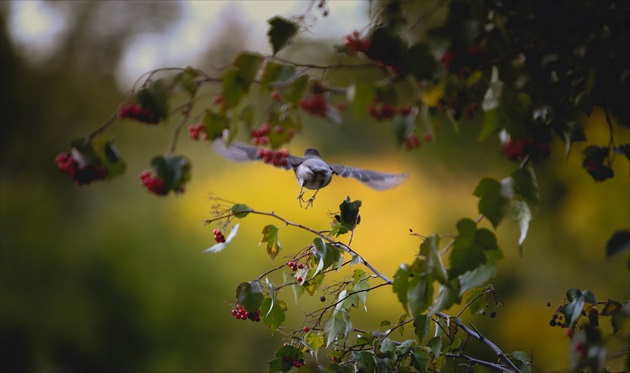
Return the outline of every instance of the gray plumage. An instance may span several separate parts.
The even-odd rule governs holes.
[[[304,152],[304,157],[300,157],[289,154],[286,155],[286,161],[278,162],[271,165],[288,170],[292,168],[301,187],[316,190],[315,195],[308,201],[311,205],[318,190],[328,185],[334,175],[353,178],[376,190],[385,190],[398,186],[408,178],[408,174],[400,174],[378,172],[344,165],[327,163],[323,161],[318,151],[310,148]],[[260,148],[236,142],[232,142],[228,147],[222,139],[216,139],[212,145],[215,152],[227,159],[238,162],[264,160]],[[298,199],[302,199],[302,188]]]

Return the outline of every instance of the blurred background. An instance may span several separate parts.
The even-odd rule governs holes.
[[[180,137],[178,150],[193,162],[193,178],[183,196],[163,198],[145,192],[137,178],[155,155],[168,151],[175,122],[152,129],[132,122],[119,122],[110,129],[128,166],[126,174],[109,181],[78,188],[56,169],[56,154],[70,149],[70,140],[87,135],[111,115],[140,75],[156,67],[192,65],[210,73],[230,62],[238,51],[247,49],[270,53],[266,38],[267,20],[277,14],[285,16],[304,14],[308,2],[130,1],[3,1],[0,5],[2,147],[1,160],[0,338],[2,371],[170,371],[219,372],[268,371],[267,362],[283,342],[281,331],[271,335],[264,324],[236,320],[230,313],[237,285],[277,266],[312,240],[311,236],[286,228],[280,230],[281,254],[273,263],[259,244],[263,225],[278,223],[254,216],[241,221],[240,233],[226,251],[212,256],[201,252],[213,244],[212,227],[203,225],[214,202],[208,199],[212,194],[322,230],[345,197],[363,200],[362,219],[352,246],[390,278],[402,262],[410,263],[421,242],[408,231],[446,236],[455,233],[455,222],[461,217],[477,217],[477,198],[471,195],[480,177],[504,178],[517,166],[498,154],[498,138],[477,145],[478,125],[472,122],[457,133],[450,127],[438,128],[436,142],[409,153],[397,149],[389,125],[345,114],[342,128],[304,115],[305,128],[289,149],[298,154],[308,147],[318,147],[328,161],[384,171],[412,173],[408,182],[393,191],[375,192],[351,180],[338,179],[319,193],[313,209],[301,210],[294,199],[299,189],[292,174],[256,164],[233,164],[216,157],[205,144]],[[493,284],[504,302],[494,319],[478,315],[468,319],[505,351],[521,350],[534,355],[534,364],[544,371],[567,370],[569,345],[563,330],[547,325],[568,288],[590,289],[601,299],[629,299],[628,256],[606,259],[603,247],[613,231],[630,227],[629,163],[620,158],[614,163],[616,178],[597,185],[581,167],[581,143],[567,160],[562,142],[556,141],[550,159],[536,166],[542,202],[532,221],[522,258],[517,251],[518,227],[506,221],[498,229],[499,242],[505,255]],[[344,36],[368,24],[368,2],[329,1],[330,15],[308,18],[311,27],[284,56],[289,59],[319,63],[335,61],[332,45],[341,43]],[[395,322],[404,311],[388,287],[370,293],[368,312],[354,310],[355,326],[372,331],[385,319]],[[318,296],[295,304],[292,293],[281,294],[290,309],[287,325],[302,328],[303,314],[319,304]],[[609,137],[602,113],[596,111],[585,126],[591,143],[606,144]],[[629,131],[616,127],[622,143],[629,141]],[[482,358],[495,359],[483,346],[477,346]],[[622,367],[620,359],[610,361],[611,367]],[[281,276],[272,275],[271,280],[279,284]],[[345,84],[342,73],[335,82]]]

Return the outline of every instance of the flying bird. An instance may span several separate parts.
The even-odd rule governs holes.
[[[214,151],[226,159],[239,162],[252,161],[259,161],[288,170],[293,170],[301,188],[297,198],[301,207],[304,200],[304,188],[316,191],[306,202],[306,208],[312,205],[319,190],[325,187],[331,182],[333,175],[353,178],[376,190],[386,190],[398,186],[408,178],[407,174],[401,173],[397,174],[377,172],[344,165],[328,163],[323,160],[317,150],[310,148],[305,150],[303,157],[291,155],[285,150],[276,151],[252,146],[236,142],[226,145],[222,138],[218,138],[212,144]]]

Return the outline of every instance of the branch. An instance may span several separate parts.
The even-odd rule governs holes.
[[[505,371],[505,367],[501,365],[494,363],[489,362],[482,360],[476,359],[469,356],[461,353],[455,354],[450,353],[446,353],[445,355],[446,357],[450,357],[455,359],[462,358],[476,364],[485,366],[501,371]]]
[[[502,351],[498,346],[491,341],[485,337],[475,328],[471,325],[474,330],[462,323],[458,317],[451,317],[441,312],[437,312],[436,315],[443,318],[449,319],[469,335],[479,340],[490,347],[497,355],[501,359],[506,363],[510,370],[514,372],[521,373],[519,369],[514,364]],[[505,368],[501,366],[500,370],[505,370]]]

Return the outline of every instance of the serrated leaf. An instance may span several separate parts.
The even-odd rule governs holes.
[[[474,191],[474,195],[480,198],[478,205],[479,212],[483,214],[489,219],[495,228],[497,227],[504,217],[507,211],[508,205],[508,200],[501,192],[501,184],[496,180],[488,178],[483,178]]]
[[[488,263],[492,263],[497,260],[502,258],[502,253],[497,243],[495,235],[490,231],[486,229],[476,229],[476,223],[469,219],[461,219],[457,225],[459,233],[456,237],[454,243],[450,258],[451,267],[449,273],[449,279],[454,279],[468,271],[472,271],[481,265]]]
[[[249,213],[253,211],[250,207],[244,204],[235,204],[231,209],[232,214],[237,218],[242,218],[246,217]]]
[[[427,271],[431,273],[439,282],[446,284],[448,281],[448,274],[444,265],[441,258],[438,247],[439,243],[439,238],[437,235],[433,235],[426,238],[420,247],[420,253],[427,258]]]
[[[412,365],[420,372],[424,372],[428,371],[428,367],[431,360],[430,351],[424,348],[420,348],[414,350],[412,354]]]
[[[468,306],[469,312],[473,315],[483,312],[487,308],[488,302],[488,294],[483,288],[479,287],[470,290],[466,299],[465,302]]]
[[[509,213],[510,219],[518,223],[520,231],[520,235],[518,243],[521,248],[526,237],[528,232],[529,224],[532,218],[531,211],[527,202],[520,200],[512,200],[510,203]]]
[[[253,83],[264,60],[263,56],[257,53],[247,52],[243,52],[238,55],[234,60],[233,65],[237,67],[239,81],[243,86],[246,93],[249,89],[250,85]]]
[[[287,307],[285,302],[276,298],[273,302],[269,296],[262,301],[260,308],[260,310],[263,322],[268,325],[272,332],[276,330],[284,321],[286,317],[286,313]]]
[[[415,318],[413,325],[416,337],[418,338],[418,343],[422,344],[425,338],[428,336],[430,328],[431,322],[431,317],[424,315],[420,315]]]
[[[630,230],[620,230],[616,231],[608,241],[606,247],[606,256],[609,257],[616,255],[624,251],[630,251]]]
[[[279,241],[278,232],[278,228],[273,225],[268,225],[264,227],[262,232],[263,236],[261,243],[266,243],[266,249],[268,254],[273,261],[279,252],[280,252],[281,248]]]
[[[429,311],[428,316],[431,316],[443,310],[450,308],[454,304],[460,302],[461,298],[458,291],[457,286],[440,284],[439,287],[438,294],[433,304],[429,307]],[[453,282],[457,282],[455,280]]]
[[[242,98],[247,92],[247,87],[240,77],[239,72],[237,68],[231,68],[224,73],[222,77],[222,96],[224,104],[224,108],[227,109],[237,106],[240,102]]]
[[[237,288],[236,293],[237,302],[246,310],[251,313],[256,312],[260,307],[263,301],[263,287],[262,283],[258,280],[254,280],[250,282],[244,282],[240,284]]]
[[[496,276],[497,270],[496,264],[485,264],[480,266],[470,271],[468,271],[458,277],[459,282],[460,286],[460,297],[465,292],[469,290],[483,285],[489,280]]]
[[[233,239],[236,235],[238,231],[239,225],[240,224],[235,224],[232,228],[229,235],[228,236],[225,240],[225,242],[219,243],[217,243],[211,247],[203,251],[203,253],[215,253],[223,251]]]
[[[419,273],[414,273],[414,276],[410,278],[409,283],[408,297],[411,314],[414,318],[423,313],[431,305],[433,298],[433,282],[431,278],[425,274]]]
[[[168,189],[178,190],[184,186],[191,178],[191,167],[190,163],[186,157],[177,155],[166,155],[162,156],[157,156],[152,159],[151,164],[156,171],[158,177],[164,180],[165,186]]]
[[[284,48],[297,33],[298,29],[298,25],[297,24],[282,17],[276,16],[268,20],[270,27],[267,33],[272,49],[274,56],[279,51]]]
[[[295,105],[297,104],[300,99],[304,96],[307,90],[309,79],[309,75],[302,75],[294,80],[283,92],[283,96],[284,100]]]
[[[409,339],[404,341],[398,345],[397,349],[397,353],[402,355],[406,355],[409,351],[417,345],[413,339]]]
[[[326,346],[327,348],[340,337],[342,337],[345,331],[346,323],[341,319],[337,317],[331,317],[326,323],[324,327],[324,333],[326,337]]]
[[[513,181],[514,192],[524,197],[527,202],[532,206],[537,206],[539,201],[539,189],[536,176],[532,168],[530,167],[523,168],[520,168],[514,171],[510,176],[514,182]]]
[[[226,117],[224,112],[218,113],[211,110],[207,110],[204,116],[203,122],[204,124],[204,128],[210,139],[214,140],[214,139],[222,137],[224,130],[229,128],[229,121]]]
[[[368,352],[364,351],[353,351],[352,354],[356,362],[357,372],[379,372],[383,370],[377,370],[377,367],[374,355]]]
[[[405,311],[408,312],[408,297],[407,297],[409,286],[409,278],[410,272],[408,264],[402,264],[397,271],[394,276],[393,283],[392,287]]]
[[[341,256],[340,250],[331,245],[327,244],[322,238],[318,237],[313,240],[313,253],[317,261],[318,265],[315,271],[314,275],[316,275],[322,271],[326,269],[332,265],[338,262]]]
[[[291,291],[292,289],[294,296],[296,304],[298,300],[304,293],[306,289],[298,284],[292,284],[294,285],[290,285]],[[285,284],[290,283],[295,281],[293,276],[291,273],[287,272],[283,272],[283,279]]]
[[[566,123],[563,129],[563,138],[565,142],[566,152],[567,157],[570,153],[572,148],[573,143],[578,142],[582,142],[587,140],[585,135],[583,123],[578,121],[573,121]]]
[[[152,82],[149,86],[138,91],[136,97],[140,105],[148,110],[159,118],[164,119],[168,112],[168,96],[166,84],[163,80],[160,79]]]
[[[366,280],[360,281],[355,284],[354,283],[353,290],[354,292],[358,292],[356,294],[359,300],[364,306],[365,311],[367,312],[367,300],[369,292],[367,291],[370,287],[368,283],[367,278]]]
[[[324,333],[320,332],[316,333],[312,331],[310,331],[305,335],[304,340],[305,344],[313,351],[313,356],[315,356],[318,350],[325,345],[325,342]]]
[[[113,141],[110,137],[102,136],[103,137],[98,137],[92,140],[91,145],[94,154],[98,160],[98,165],[99,164],[107,168],[107,180],[118,175],[123,174],[126,168],[126,164],[122,159]]]
[[[345,197],[347,198],[339,205],[340,211],[340,224],[348,230],[353,231],[360,222],[359,210],[362,204],[361,200],[351,201],[349,197]]]
[[[261,79],[261,86],[267,90],[271,90],[275,89],[274,83],[282,83],[286,81],[292,77],[296,74],[296,70],[294,66],[290,65],[277,63],[269,60],[265,66]]]
[[[173,81],[178,85],[192,97],[196,93],[198,86],[195,79],[199,77],[199,72],[191,67],[187,67],[183,72],[176,74]]]

